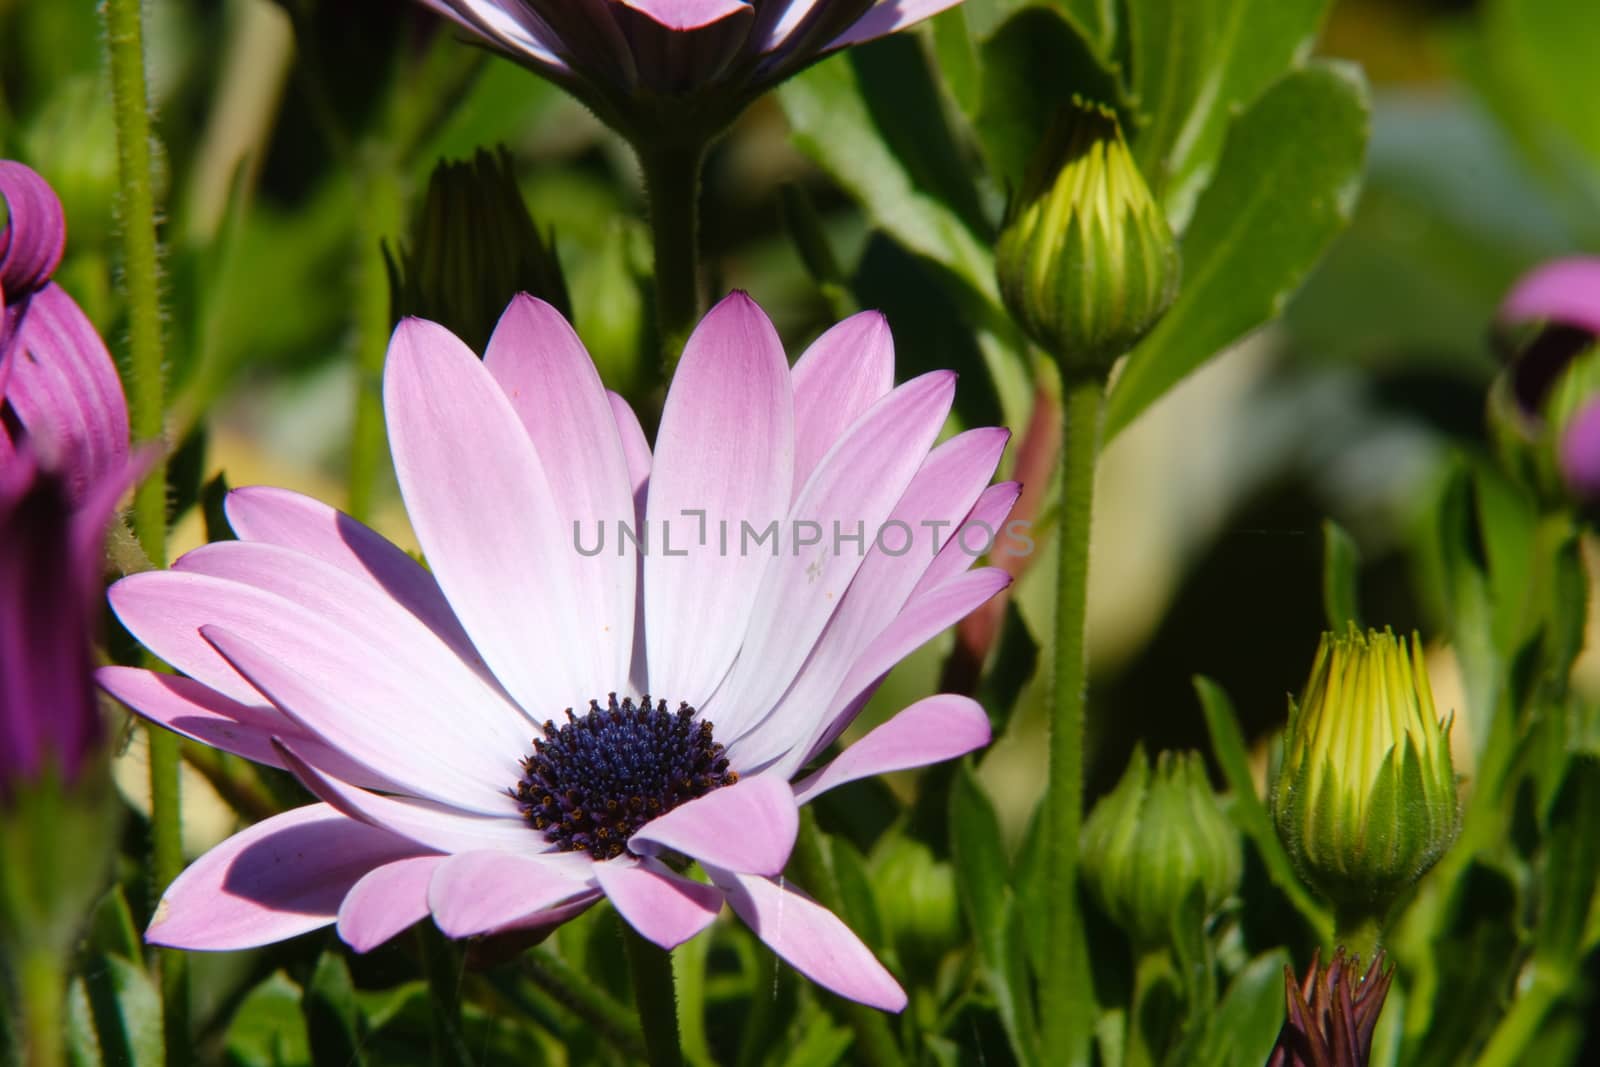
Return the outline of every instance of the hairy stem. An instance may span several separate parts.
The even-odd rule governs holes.
[[[1049,773],[1045,823],[1049,837],[1047,877],[1051,901],[1041,1003],[1046,1061],[1061,1064],[1078,1062],[1085,1053],[1088,1034],[1079,1032],[1081,1020],[1094,1017],[1084,1001],[1092,995],[1079,976],[1075,943],[1083,934],[1077,899],[1078,844],[1082,819],[1083,753],[1087,675],[1085,636],[1089,548],[1095,472],[1105,388],[1099,377],[1075,377],[1064,382],[1064,416],[1058,537],[1058,576],[1054,644],[1054,682],[1049,744]]]
[[[643,1032],[648,1061],[651,1067],[682,1067],[683,1061],[679,1042],[674,984],[670,954],[628,927],[624,933],[638,1012]]]
[[[103,5],[117,136],[119,198],[124,280],[128,308],[129,366],[127,389],[131,434],[137,441],[161,441],[165,414],[164,348],[161,317],[155,187],[152,169],[152,135],[143,41],[141,0],[107,0]],[[161,729],[148,731],[153,862],[152,875],[157,891],[166,889],[183,867],[179,794],[179,748],[177,736]],[[186,1064],[189,1060],[188,977],[184,954],[166,949],[160,955],[163,1016],[168,1065]],[[166,468],[164,450],[158,444],[158,458],[135,493],[133,527],[144,554],[158,568],[166,563]]]

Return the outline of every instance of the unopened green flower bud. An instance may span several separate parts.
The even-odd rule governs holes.
[[[551,234],[542,234],[530,214],[517,183],[510,155],[502,149],[498,155],[480,149],[472,162],[441,162],[433,171],[421,210],[402,249],[395,255],[385,248],[390,278],[392,318],[417,315],[445,325],[476,352],[483,353],[502,312],[513,296],[523,291],[551,303],[569,320],[572,314],[566,285]]]
[[[1459,807],[1449,744],[1450,723],[1436,714],[1419,638],[1413,635],[1409,644],[1388,630],[1362,635],[1353,625],[1344,635],[1324,634],[1302,702],[1291,702],[1282,761],[1272,786],[1271,802],[1278,833],[1303,877],[1341,910],[1381,917],[1393,900],[1426,872],[1454,840],[1459,828]]]
[[[1207,913],[1213,912],[1235,891],[1241,874],[1241,854],[1237,830],[1223,813],[1210,786],[1202,758],[1196,753],[1160,752],[1153,774],[1143,749],[1138,748],[1115,789],[1099,801],[1084,824],[1081,841],[1082,867],[1089,887],[1104,910],[1121,926],[1141,949],[1159,947],[1171,939],[1171,923],[1192,893],[1200,892]]]
[[[893,943],[907,966],[932,966],[961,940],[961,918],[953,868],[937,859],[926,844],[896,835],[875,853],[871,877],[881,916]]]
[[[1177,294],[1181,257],[1167,220],[1144,180],[1124,140],[1116,114],[1106,107],[1077,100],[1059,113],[1034,156],[996,248],[998,280],[1007,307],[1031,338],[1055,357],[1068,372],[1103,375],[1153,327]]]

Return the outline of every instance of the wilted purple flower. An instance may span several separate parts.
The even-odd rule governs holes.
[[[653,451],[627,403],[607,392],[577,335],[550,305],[522,295],[505,311],[482,360],[440,325],[408,318],[394,331],[383,391],[398,482],[431,571],[358,522],[308,498],[264,487],[238,490],[226,502],[237,540],[203,546],[164,571],[132,575],[111,589],[112,606],[133,635],[190,677],[106,667],[101,684],[145,717],[205,743],[293,772],[322,802],[267,819],[214,848],[167,889],[147,939],[193,950],[250,948],[334,924],[348,945],[365,952],[429,915],[452,938],[554,926],[605,897],[642,936],[669,948],[704,930],[726,903],[779,955],[822,986],[883,1009],[904,1007],[901,988],[839,919],[780,878],[796,836],[798,806],[845,781],[955,757],[988,741],[987,715],[965,696],[935,695],[907,708],[807,777],[796,777],[829,747],[893,664],[1000,591],[1010,579],[996,567],[972,568],[973,524],[1002,527],[1017,487],[988,485],[1008,435],[997,427],[968,430],[933,448],[954,396],[954,375],[935,371],[893,388],[893,346],[882,316],[864,312],[832,328],[790,367],[770,321],[746,295],[731,295],[702,319],[671,382]],[[597,523],[644,532],[597,542]],[[683,876],[692,859],[710,884]]]
[[[1582,500],[1600,499],[1600,409],[1595,398],[1552,404],[1557,387],[1579,356],[1594,349],[1600,337],[1600,257],[1573,257],[1544,263],[1524,276],[1512,289],[1500,309],[1499,320],[1505,326],[1539,322],[1543,329],[1516,354],[1510,368],[1510,389],[1522,417],[1535,427],[1546,421],[1555,406],[1556,462],[1566,486]]]
[[[1384,954],[1380,949],[1363,975],[1358,957],[1347,955],[1341,946],[1325,968],[1320,962],[1320,950],[1315,953],[1303,983],[1298,983],[1291,969],[1285,967],[1287,1017],[1267,1067],[1366,1067],[1370,1057],[1373,1035],[1394,971],[1383,967]]]
[[[77,305],[49,276],[61,258],[66,233],[59,201],[42,177],[19,163],[0,159],[0,194],[10,215],[0,235],[0,797],[9,791],[8,783],[37,776],[51,760],[68,779],[74,778],[101,731],[91,684],[90,639],[100,574],[100,546],[107,520],[129,477],[128,421],[120,383],[106,347]]]
[[[697,122],[700,136],[716,133],[758,94],[829,52],[895,32],[961,2],[957,0],[421,0],[430,7],[477,34],[503,53],[570,90],[625,133],[651,133],[640,126],[658,118],[673,104],[678,118]]]

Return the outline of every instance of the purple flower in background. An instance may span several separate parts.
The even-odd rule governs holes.
[[[502,53],[569,89],[618,127],[636,133],[655,116],[662,101],[673,99],[693,103],[695,116],[716,132],[754,97],[829,52],[895,32],[950,7],[961,0],[422,0],[426,5],[477,34]]]
[[[1499,321],[1508,327],[1531,322],[1544,324],[1537,336],[1515,357],[1510,374],[1511,390],[1520,411],[1532,421],[1546,417],[1551,397],[1577,358],[1593,349],[1600,338],[1600,257],[1573,257],[1544,263],[1524,276],[1513,288],[1500,308]],[[1600,499],[1600,392],[1556,413],[1559,418],[1556,458],[1563,481],[1578,496],[1589,501]]]
[[[36,778],[52,760],[68,780],[74,779],[102,731],[91,682],[91,637],[100,577],[101,542],[108,519],[130,476],[127,413],[120,383],[106,347],[75,302],[49,278],[62,256],[66,230],[59,201],[43,178],[19,163],[0,159],[0,194],[9,216],[0,236],[0,798],[17,780]]]
[[[552,927],[606,897],[641,935],[669,948],[704,930],[726,903],[777,953],[818,984],[867,1004],[899,1011],[905,993],[841,920],[780,878],[796,837],[798,807],[840,783],[955,757],[988,742],[987,715],[969,698],[938,694],[908,707],[805,777],[897,661],[995,595],[1010,579],[996,567],[973,568],[971,529],[1002,526],[1018,487],[989,484],[1008,434],[976,428],[933,447],[953,400],[954,375],[935,371],[893,388],[893,345],[882,316],[865,312],[834,326],[790,367],[770,321],[746,295],[732,294],[701,320],[671,383],[653,452],[628,404],[606,391],[578,336],[550,305],[522,295],[503,314],[482,361],[440,325],[408,318],[394,331],[383,390],[396,474],[429,569],[351,518],[293,492],[249,487],[228,497],[227,515],[240,540],[202,546],[165,571],[130,576],[111,589],[113,607],[131,632],[188,678],[114,666],[100,672],[102,686],[147,718],[204,743],[293,772],[321,801],[271,818],[218,845],[169,887],[146,937],[190,950],[250,948],[334,924],[344,941],[365,952],[429,915],[452,938]],[[638,530],[646,549],[625,535],[593,547],[598,524]],[[916,532],[915,550],[873,536],[889,526]],[[684,876],[692,860],[710,884]]]

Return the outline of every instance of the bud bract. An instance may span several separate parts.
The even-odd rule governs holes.
[[[962,925],[954,871],[948,863],[940,862],[923,842],[897,835],[890,837],[874,856],[871,877],[882,920],[903,961],[909,966],[932,966],[961,941]]]
[[[1235,891],[1242,871],[1238,832],[1220,808],[1198,753],[1160,752],[1153,772],[1142,748],[1136,750],[1117,788],[1098,802],[1081,831],[1082,866],[1088,886],[1104,909],[1142,949],[1157,947],[1169,942],[1172,921],[1192,893],[1201,893],[1207,914],[1215,910]]]
[[[1271,804],[1278,833],[1303,877],[1339,909],[1381,916],[1395,898],[1431,867],[1459,832],[1459,806],[1449,744],[1450,723],[1437,717],[1419,640],[1414,634],[1408,644],[1389,631],[1361,634],[1353,625],[1345,635],[1324,634],[1302,702],[1291,703],[1282,761],[1272,786]]]
[[[1175,298],[1180,274],[1180,256],[1171,229],[1125,143],[1116,114],[1107,107],[1076,100],[1059,113],[1031,162],[996,248],[997,275],[1006,306],[1032,339],[1055,357],[1068,372],[1103,375],[1151,329]]]
[[[404,247],[397,256],[384,249],[389,265],[392,317],[419,316],[446,326],[477,352],[484,352],[499,317],[512,297],[523,291],[554,305],[566,319],[572,318],[567,288],[551,234],[542,234],[530,214],[516,180],[511,156],[502,149],[498,156],[482,149],[471,162],[442,162],[433,171],[422,208]]]

